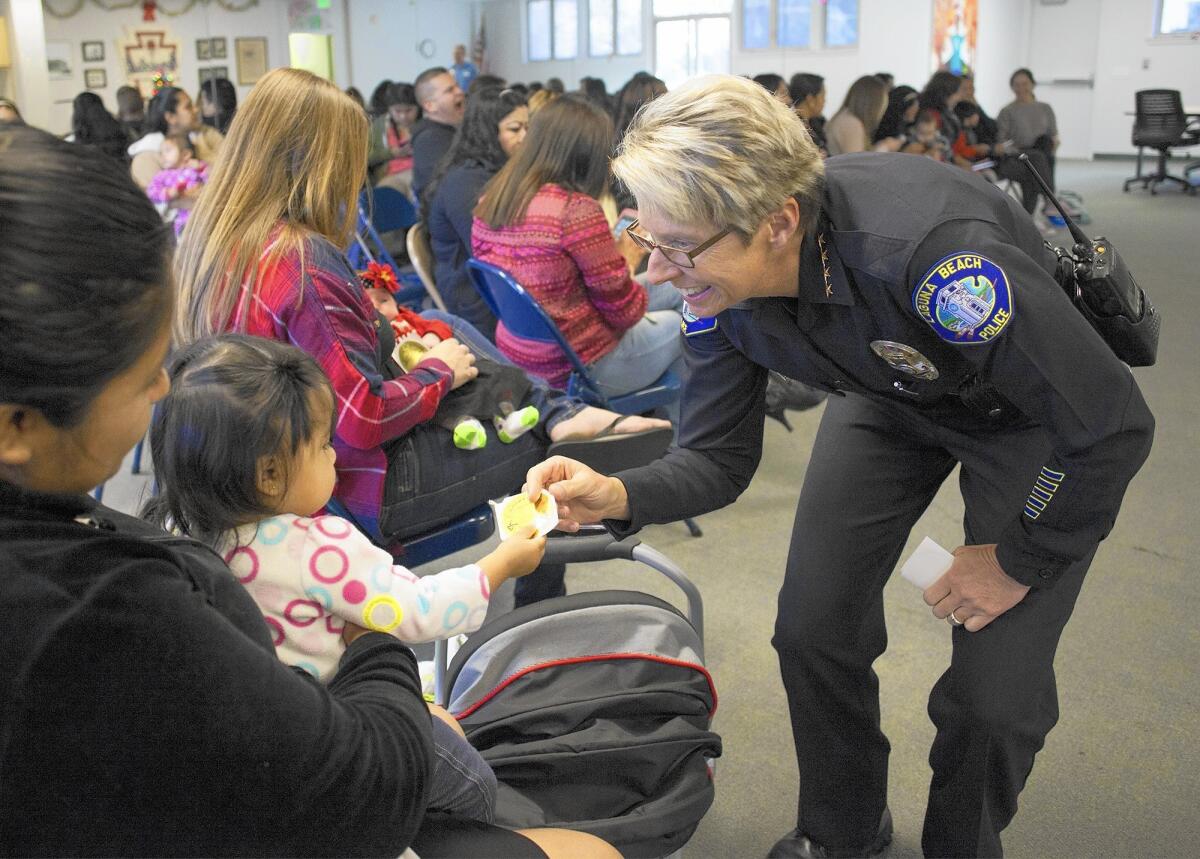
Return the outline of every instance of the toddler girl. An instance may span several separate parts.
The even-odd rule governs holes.
[[[174,229],[178,238],[187,221],[191,206],[207,178],[207,164],[195,158],[193,146],[186,134],[173,134],[164,137],[159,150],[163,169],[156,173],[147,188],[147,194],[151,201],[174,212]]]
[[[160,493],[148,506],[146,516],[215,547],[258,604],[272,632],[280,659],[329,683],[345,648],[343,632],[351,625],[391,634],[408,643],[426,642],[476,630],[483,621],[491,595],[506,579],[530,573],[542,559],[546,539],[530,531],[506,541],[479,562],[418,578],[344,519],[317,513],[330,499],[335,482],[332,387],[313,358],[291,346],[247,335],[228,334],[199,341],[175,357],[170,368],[172,390],[159,404],[150,439]],[[432,707],[437,762],[429,807],[491,821],[495,796],[495,777],[446,711]]]

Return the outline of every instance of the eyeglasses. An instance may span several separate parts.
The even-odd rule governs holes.
[[[677,267],[690,269],[695,267],[694,260],[698,255],[719,241],[731,232],[731,228],[724,229],[690,251],[661,244],[642,234],[638,233],[635,229],[639,224],[639,220],[634,220],[625,231],[636,245],[651,253],[657,248],[666,260]]]

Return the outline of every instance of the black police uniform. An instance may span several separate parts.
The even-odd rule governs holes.
[[[886,647],[882,592],[912,528],[956,463],[961,464],[965,544],[994,544],[1005,573],[1032,588],[1022,602],[977,633],[954,629],[952,663],[931,692],[929,711],[938,731],[929,757],[933,772],[922,843],[927,856],[1000,855],[1000,831],[1009,823],[1035,754],[1058,717],[1052,657],[1094,551],[1113,525],[1125,488],[1149,453],[1154,421],[1130,373],[1080,315],[1051,276],[1054,260],[1029,218],[1012,200],[974,175],[910,155],[867,153],[829,159],[821,220],[801,248],[799,298],[752,299],[689,326],[679,446],[656,464],[617,475],[627,486],[632,521],[609,524],[621,532],[714,510],[733,501],[747,486],[760,460],[767,368],[831,391],[801,491],[774,638],[788,697],[800,774],[798,829],[825,847],[862,847],[873,839],[885,804],[889,743],[880,730],[877,677],[870,666]]]

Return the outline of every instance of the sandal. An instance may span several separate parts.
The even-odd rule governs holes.
[[[642,466],[661,458],[673,442],[674,430],[670,427],[661,427],[630,433],[619,433],[615,431],[619,424],[632,415],[620,415],[592,438],[569,438],[552,443],[547,450],[547,456],[561,455],[581,462],[599,473],[607,475],[615,471]]]

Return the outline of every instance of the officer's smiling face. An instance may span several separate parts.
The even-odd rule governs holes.
[[[692,313],[702,317],[715,316],[735,304],[750,298],[798,294],[798,265],[799,233],[788,227],[789,218],[770,216],[746,243],[737,233],[730,233],[695,256],[692,269],[676,264],[657,249],[650,254],[647,271],[649,280],[656,284],[668,281],[682,293]],[[679,223],[652,212],[647,212],[639,220],[637,232],[661,244],[687,251],[700,246],[722,231],[723,226]]]

